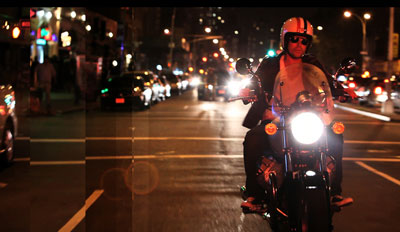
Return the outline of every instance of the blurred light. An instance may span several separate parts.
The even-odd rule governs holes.
[[[87,31],[91,31],[91,26],[89,25],[87,25],[86,28]]]
[[[190,67],[188,68],[189,72],[193,72],[194,70],[194,68],[192,67]]]
[[[199,72],[200,74],[204,74],[204,70],[202,69],[200,69]]]
[[[217,58],[219,57],[219,54],[216,52],[214,52],[213,55],[216,59]]]
[[[323,27],[322,26],[317,26],[317,30],[321,30],[319,31],[323,30]]]
[[[202,60],[203,62],[207,62],[207,57],[203,57]]]
[[[111,39],[113,37],[113,33],[111,32],[109,32],[108,35]]]
[[[263,59],[264,58],[259,58],[259,63],[261,63]]]
[[[367,13],[366,13],[363,15],[364,19],[368,20],[371,19],[371,14]]]
[[[222,24],[225,23],[225,20],[222,19],[221,22]]]
[[[199,18],[199,23],[202,24],[203,23],[203,19],[201,18]]]
[[[170,30],[168,29],[164,29],[164,34],[169,35],[170,34]]]
[[[115,60],[114,61],[113,59],[112,64],[115,68],[118,64],[119,63]]]
[[[14,27],[14,29],[12,31],[12,36],[15,40],[16,39],[19,37],[21,31],[19,27]]]
[[[46,45],[46,40],[42,39],[37,39],[36,42],[37,45]]]
[[[129,60],[130,58],[131,60],[132,56],[131,54],[127,54],[126,56]]]
[[[373,77],[372,80],[378,80],[378,77]]]
[[[48,20],[50,20],[52,17],[52,13],[51,12],[47,12],[45,15]]]
[[[348,88],[355,88],[356,86],[357,85],[353,82],[350,82],[348,86],[350,87]]]
[[[374,89],[374,93],[377,95],[381,95],[383,92],[383,88],[379,86]]]
[[[361,76],[363,78],[369,78],[370,76],[370,72],[369,71],[365,71]]]
[[[206,33],[210,33],[211,32],[211,28],[210,27],[206,27],[205,30]]]
[[[249,58],[249,61],[252,62],[255,60],[253,58]]]
[[[229,59],[229,55],[224,55],[225,60],[226,59]]]
[[[353,81],[354,79],[354,77],[349,77],[348,79],[349,81]]]
[[[275,50],[271,49],[270,48],[267,52],[267,54],[269,57],[273,57],[276,56]]]
[[[262,45],[263,45],[263,41],[260,41],[259,44]]]
[[[73,20],[76,16],[76,12],[75,11],[71,11],[70,15],[72,19],[73,17]]]
[[[337,80],[341,82],[343,82],[347,81],[347,80],[346,76],[342,75],[341,75],[339,76],[338,76]]]
[[[213,43],[216,44],[220,43],[219,42],[219,40],[217,39],[213,39]]]
[[[217,19],[220,20],[221,20],[221,16],[218,16]]]
[[[42,10],[40,10],[36,12],[37,16],[39,17],[43,17],[45,14],[46,13]]]
[[[234,62],[234,59],[233,58],[229,58],[229,62]]]
[[[218,49],[222,52],[226,50],[222,47]]]
[[[389,79],[385,79],[384,82],[385,83],[389,83]]]
[[[81,17],[82,22],[83,21],[86,21],[86,15],[84,13]]]
[[[235,30],[234,33],[234,34],[238,35],[236,34],[239,34],[239,31]]]
[[[306,170],[306,175],[309,176],[315,176],[316,173],[314,171],[310,170],[308,170],[307,172]]]
[[[345,17],[351,17],[351,15],[352,15],[350,11],[345,11],[344,14]]]

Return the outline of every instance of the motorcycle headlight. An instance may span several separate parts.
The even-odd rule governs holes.
[[[299,114],[294,117],[291,123],[291,129],[293,136],[299,143],[306,144],[310,144],[314,143],[322,136],[324,128],[324,125],[320,117],[318,117],[315,113],[309,112],[304,112]]]

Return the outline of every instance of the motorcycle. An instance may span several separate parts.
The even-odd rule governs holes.
[[[333,213],[341,210],[331,205],[330,197],[331,182],[334,166],[334,159],[329,153],[327,131],[332,129],[337,135],[344,132],[344,124],[333,120],[333,96],[325,74],[318,68],[312,64],[302,63],[290,65],[280,70],[276,77],[272,97],[267,106],[270,110],[275,119],[269,123],[265,125],[265,131],[268,135],[274,156],[264,156],[259,167],[258,178],[260,184],[266,191],[267,212],[261,215],[269,221],[271,228],[275,231],[320,232],[333,231],[332,219]],[[242,75],[253,75],[257,92],[262,94],[260,78],[252,70],[249,59],[243,58],[236,62],[236,71]],[[334,84],[340,84],[335,80],[340,73],[347,72],[356,66],[354,59],[348,58],[343,60],[340,67],[334,76]],[[245,103],[257,101],[257,94],[253,94],[249,97],[238,97],[230,99],[230,101],[241,100]],[[246,200],[246,190],[243,186],[241,190],[243,199]],[[270,157],[279,157],[280,164],[275,160]],[[342,96],[349,97],[343,91]]]

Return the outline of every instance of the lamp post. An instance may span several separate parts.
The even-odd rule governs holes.
[[[344,16],[348,18],[352,16],[353,15],[359,20],[360,20],[362,27],[363,38],[362,43],[362,50],[360,53],[362,56],[362,71],[363,73],[366,69],[366,59],[368,55],[366,37],[366,23],[371,17],[372,16],[368,13],[363,14],[363,18],[358,15],[353,13],[349,11],[345,11],[344,14]]]

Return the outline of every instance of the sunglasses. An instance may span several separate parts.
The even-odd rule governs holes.
[[[291,36],[289,39],[290,42],[293,43],[297,43],[300,39],[299,37],[297,37]],[[309,40],[305,38],[301,38],[301,44],[302,43],[303,45],[307,45],[309,44]]]

